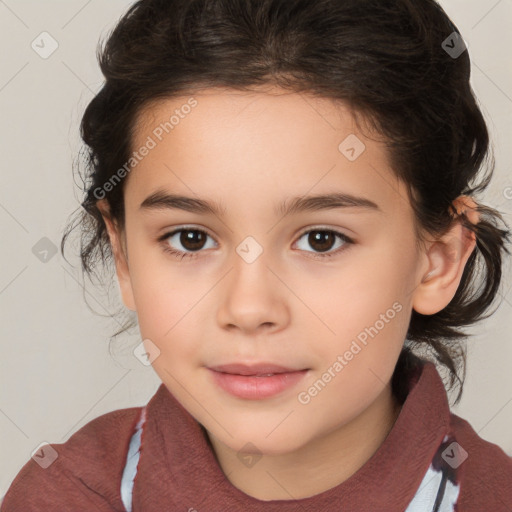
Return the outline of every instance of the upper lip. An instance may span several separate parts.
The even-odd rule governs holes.
[[[208,367],[211,370],[224,373],[243,375],[259,375],[283,373],[302,371],[303,369],[290,368],[270,363],[257,363],[248,365],[246,364],[234,363],[232,364],[228,364]]]

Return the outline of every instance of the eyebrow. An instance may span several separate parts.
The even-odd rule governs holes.
[[[318,211],[342,208],[357,208],[376,211],[382,213],[380,207],[374,202],[366,198],[339,192],[319,195],[301,196],[290,198],[281,203],[274,208],[274,215],[287,216],[306,211]],[[209,214],[221,217],[226,214],[226,208],[218,202],[172,194],[162,190],[158,190],[145,198],[138,209],[145,211],[177,209],[199,214]]]

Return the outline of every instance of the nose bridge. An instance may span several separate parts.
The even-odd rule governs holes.
[[[234,325],[245,331],[255,330],[263,324],[276,326],[282,324],[284,319],[279,319],[285,308],[280,301],[278,280],[271,269],[272,265],[268,259],[269,254],[255,236],[249,235],[242,240],[235,248],[235,253],[231,259],[231,276],[227,279],[222,302],[219,304],[218,315],[219,322],[224,325]]]
[[[266,252],[263,245],[264,241],[258,241],[253,235],[248,235],[239,243],[235,250],[237,254],[244,263],[248,265],[252,265],[259,260],[263,260],[267,258],[260,258]]]
[[[269,287],[274,288],[268,279],[275,279],[271,274],[269,257],[270,253],[264,246],[263,240],[260,242],[254,235],[247,235],[234,249],[234,253],[231,259],[231,264],[233,275],[230,281],[231,292],[237,294],[241,293],[240,299],[246,296],[253,296],[256,292],[260,293]],[[257,236],[261,240],[263,236]]]

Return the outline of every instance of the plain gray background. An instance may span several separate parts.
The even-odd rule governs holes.
[[[44,1],[0,0],[0,38],[1,46],[0,89],[0,130],[1,152],[0,213],[1,237],[0,304],[2,330],[0,368],[0,496],[4,495],[13,478],[42,442],[61,443],[92,419],[112,410],[145,404],[161,382],[152,369],[141,364],[131,352],[140,341],[137,330],[119,340],[115,357],[109,353],[108,338],[120,326],[108,316],[115,310],[118,293],[116,281],[108,298],[81,278],[78,257],[67,253],[73,268],[59,254],[50,252],[52,243],[58,248],[65,224],[82,199],[73,181],[72,166],[80,148],[78,125],[83,109],[103,84],[95,54],[99,35],[105,35],[132,2],[125,0],[88,0]],[[444,0],[440,2],[463,35],[472,61],[472,83],[491,131],[496,157],[495,178],[482,201],[500,210],[512,225],[512,150],[511,146],[512,72],[509,50],[512,46],[512,0]],[[512,456],[512,385],[510,333],[512,313],[511,273],[508,261],[498,312],[472,329],[475,334],[469,343],[468,374],[461,403],[452,410],[469,421],[481,437],[497,444]],[[59,45],[55,52],[45,59],[30,46],[42,32],[48,32]],[[41,247],[50,248],[46,263],[36,256]],[[91,307],[105,318],[89,311],[84,296]],[[46,39],[45,50],[51,49],[48,35]]]

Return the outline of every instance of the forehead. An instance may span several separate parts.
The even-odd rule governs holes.
[[[374,202],[389,203],[394,208],[392,203],[403,202],[406,197],[405,189],[390,169],[386,145],[375,133],[362,132],[352,110],[345,104],[309,94],[288,92],[276,88],[247,92],[217,88],[199,91],[193,94],[159,100],[147,105],[137,116],[131,148],[135,151],[149,144],[153,147],[130,173],[129,180],[133,182],[130,195],[141,202],[150,193],[163,188],[190,196],[210,197],[219,203],[228,204],[227,197],[248,196],[271,197],[275,191],[279,198],[336,190],[355,195],[365,195]],[[347,158],[346,149],[355,149],[357,158]]]
[[[194,129],[203,127],[205,131],[230,126],[238,122],[244,130],[248,129],[247,122],[251,121],[258,127],[267,123],[267,130],[286,126],[295,137],[309,125],[313,130],[320,126],[334,130],[341,122],[344,128],[354,132],[359,131],[354,118],[355,113],[363,123],[364,117],[357,113],[347,104],[341,101],[318,96],[311,93],[288,91],[276,86],[260,86],[247,91],[243,91],[220,87],[214,87],[167,98],[158,98],[148,103],[137,115],[134,121],[134,142],[140,142],[140,138],[151,132],[161,123],[171,122],[171,131],[185,131],[176,129],[188,118],[194,118]],[[306,125],[294,127],[295,120],[305,121]],[[373,137],[378,138],[380,135],[373,133]]]

